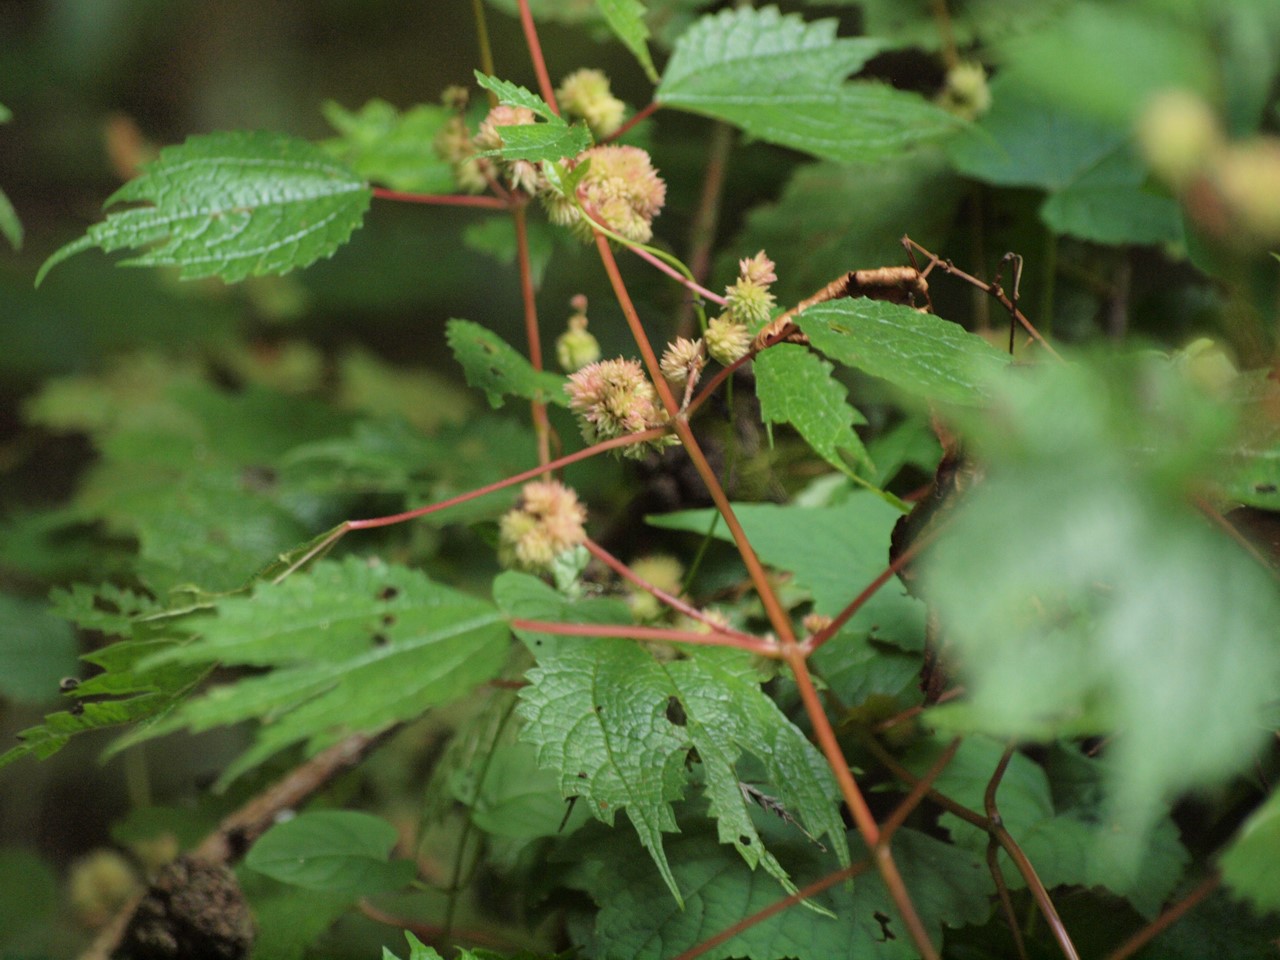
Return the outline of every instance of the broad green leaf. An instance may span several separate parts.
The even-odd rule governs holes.
[[[123,263],[129,266],[177,266],[183,279],[217,276],[230,283],[265,274],[282,274],[332,255],[361,223],[372,193],[365,181],[312,144],[278,134],[258,132],[213,134],[189,138],[183,145],[166,148],[139,176],[116,191],[104,205],[136,202],[144,205],[109,214],[106,220],[90,228],[86,236],[61,248],[46,260],[35,279],[38,286],[50,269],[67,258],[95,246],[108,253],[125,248],[152,248]]]
[[[1218,890],[1190,909],[1139,953],[1134,954],[1135,960],[1204,960],[1211,957],[1215,960],[1271,960],[1275,942],[1280,933],[1280,925],[1274,912],[1263,914],[1251,909],[1248,903],[1232,896],[1226,891]]]
[[[304,813],[274,826],[255,842],[245,860],[247,866],[279,881],[319,891],[341,892],[354,897],[401,889],[413,879],[417,869],[411,860],[388,860],[388,854],[398,840],[395,828],[384,819],[355,811],[327,810]]]
[[[1007,355],[958,325],[902,305],[862,298],[828,301],[808,308],[795,319],[814,347],[831,359],[885,380],[914,397],[956,405],[975,406],[990,402],[992,376],[1003,370],[1011,360]]]
[[[477,83],[483,88],[494,92],[502,104],[526,108],[545,121],[553,125],[562,127],[567,126],[566,122],[553,111],[541,97],[524,87],[496,77],[491,77],[477,70],[473,72]]]
[[[455,181],[449,164],[440,157],[434,148],[434,137],[452,114],[442,106],[419,104],[402,113],[382,99],[369,100],[358,112],[348,111],[334,101],[325,102],[323,109],[326,118],[341,137],[325,144],[328,150],[354,172],[367,180],[379,182],[395,190],[428,193],[451,193],[455,188]]]
[[[1232,425],[1231,414],[1206,399],[1162,359],[1142,357],[1045,366],[1024,377],[1004,378],[991,416],[969,415],[965,435],[988,474],[955,513],[923,561],[922,584],[957,652],[958,677],[969,692],[964,702],[931,710],[932,722],[949,730],[979,730],[1028,740],[1115,732],[1106,754],[1109,798],[1102,815],[1120,827],[1104,850],[1116,872],[1136,868],[1144,833],[1178,792],[1218,782],[1246,765],[1262,738],[1264,706],[1273,699],[1280,673],[1273,628],[1280,611],[1274,583],[1257,563],[1187,505]]]
[[[949,154],[960,171],[985,182],[1009,186],[1033,186],[1050,192],[1040,211],[1042,219],[1053,231],[1097,242],[1151,244],[1183,241],[1182,218],[1174,199],[1143,189],[1148,173],[1133,151],[1128,131],[1049,106],[1008,75],[1001,75],[992,82],[993,107],[971,130],[949,142]]]
[[[847,271],[900,263],[904,260],[901,239],[904,233],[926,246],[942,238],[950,227],[963,190],[961,182],[938,149],[921,150],[890,163],[853,165],[826,162],[803,165],[792,174],[777,202],[756,206],[747,213],[745,227],[730,246],[735,255],[764,248],[778,263],[779,280],[771,287],[781,304],[791,305],[807,297]],[[721,265],[725,276],[737,269],[728,256]]]
[[[636,0],[598,0],[598,8],[613,32],[633,54],[639,62],[650,81],[657,83],[659,78],[646,44],[649,33],[644,21],[646,11],[644,4]]]
[[[730,122],[755,137],[842,163],[875,162],[898,156],[921,142],[942,137],[957,127],[957,120],[918,96],[875,83],[846,83],[844,78],[861,67],[885,45],[868,38],[837,39],[834,19],[807,23],[796,15],[781,15],[774,6],[761,9],[739,8],[704,17],[679,39],[654,98],[660,103]]]
[[[562,376],[543,371],[536,371],[526,359],[493,332],[476,323],[455,318],[447,321],[446,338],[456,358],[463,367],[469,386],[484,390],[492,407],[500,407],[505,396],[510,395],[568,406],[568,399],[563,388],[565,380]]]
[[[867,453],[853,426],[867,421],[849,404],[845,387],[831,375],[833,366],[803,347],[790,344],[780,344],[761,354],[755,361],[756,388],[761,407],[761,417],[767,423],[791,423],[817,453],[838,470],[848,473],[856,466],[871,466]]]
[[[507,160],[554,161],[566,157],[573,157],[592,146],[593,140],[588,128],[582,122],[570,125],[546,123],[499,126],[503,146],[498,150],[482,152],[480,156],[499,156]]]
[[[673,903],[660,883],[624,849],[604,847],[605,861],[583,886],[600,906],[594,925],[594,955],[604,960],[658,960],[679,955],[780,900],[776,887],[740,864],[731,863],[711,837],[687,826],[680,836],[669,842],[675,877],[688,894],[683,910]],[[716,960],[740,957],[790,957],[799,960],[907,960],[918,957],[877,874],[872,867],[849,883],[839,883],[812,898],[829,916],[793,907],[747,927],[702,955]],[[909,829],[895,836],[893,854],[919,913],[935,944],[940,944],[943,928],[981,922],[989,915],[990,876],[980,858]],[[770,823],[766,836],[800,883],[815,882],[831,870],[831,865],[815,851],[779,836],[779,829]]]
[[[260,960],[304,960],[310,947],[318,940],[344,915],[352,910],[353,897],[347,893],[315,890],[276,881],[242,864],[237,868],[236,877],[246,898],[252,906],[257,932],[251,957]]]
[[[762,562],[794,574],[795,584],[813,594],[815,612],[833,617],[888,566],[889,537],[901,513],[871,492],[857,492],[835,507],[803,507],[766,504],[734,504],[734,510]],[[897,578],[878,591],[850,622],[852,626],[872,633],[876,638],[909,650],[919,649],[923,634],[922,604],[907,595]],[[646,518],[651,525],[703,534],[711,526],[712,510],[694,510]],[[721,524],[714,535],[727,542],[732,539]]]
[[[221,786],[280,750],[302,741],[316,750],[352,732],[376,730],[415,717],[435,705],[456,699],[500,671],[508,646],[508,633],[499,614],[487,603],[434,583],[417,571],[350,556],[344,562],[322,561],[277,585],[260,584],[252,596],[236,596],[223,600],[196,640],[153,657],[153,663],[237,665],[274,668],[210,690],[146,732],[141,739],[183,728],[197,731],[254,719],[263,721],[255,745],[223,770]]]
[[[692,750],[703,773],[705,792],[721,843],[732,844],[752,870],[759,864],[789,891],[795,888],[783,867],[765,846],[752,818],[752,802],[742,793],[740,765],[759,764],[769,791],[815,837],[835,840],[838,862],[848,864],[833,779],[817,750],[760,689],[761,679],[749,655],[724,648],[695,649],[682,659],[663,661],[632,640],[521,634],[539,662],[521,693],[522,738],[537,747],[539,764],[557,772],[563,796],[578,796],[598,818],[611,825],[619,808],[625,811],[677,902],[682,896],[663,849],[663,834],[677,829],[672,804],[686,792]],[[576,619],[574,607],[534,578],[508,574],[494,584],[499,603],[514,616],[548,620]]]
[[[5,666],[0,672],[0,696],[18,703],[43,703],[56,696],[60,678],[79,673],[76,657],[76,638],[69,624],[52,614],[44,603],[35,602],[7,594],[0,594],[0,662]]]
[[[1265,803],[1250,816],[1221,858],[1220,865],[1224,881],[1236,894],[1252,903],[1259,911],[1280,911],[1280,879],[1276,870],[1277,851],[1280,851],[1280,793],[1273,792]]]
[[[1010,35],[1023,33],[1033,28],[1071,0],[969,0],[948,11],[947,28],[943,29],[938,19],[936,6],[929,0],[840,0],[841,6],[857,6],[861,14],[863,30],[867,35],[892,40],[896,46],[936,50],[951,42],[964,49]],[[816,6],[820,0],[807,0]]]

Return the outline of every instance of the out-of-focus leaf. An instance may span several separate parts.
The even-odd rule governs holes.
[[[35,703],[46,702],[56,695],[59,678],[78,673],[75,635],[69,624],[50,613],[46,605],[10,595],[0,593],[0,661],[5,667],[0,673],[0,696],[19,703]]]
[[[157,654],[152,663],[241,665],[274,669],[211,689],[144,733],[141,739],[184,728],[197,731],[254,719],[263,721],[255,745],[222,772],[223,785],[291,744],[304,741],[317,750],[349,733],[374,730],[417,716],[436,704],[453,700],[496,674],[503,664],[509,637],[501,617],[489,604],[434,583],[417,571],[352,557],[343,562],[323,561],[277,585],[260,584],[253,595],[225,598],[196,640]]]
[[[795,319],[814,347],[832,359],[886,380],[911,396],[958,405],[981,405],[989,401],[993,375],[1005,369],[1010,361],[1009,356],[958,325],[902,305],[862,298],[844,299],[815,304]]]
[[[599,10],[614,33],[637,59],[648,77],[655,84],[659,78],[645,42],[650,35],[644,20],[646,12],[645,5],[637,0],[598,0]]]
[[[660,103],[729,122],[757,138],[839,162],[866,163],[896,158],[915,145],[947,135],[957,127],[955,118],[916,95],[896,90],[886,85],[843,80],[883,48],[883,42],[867,38],[837,39],[834,19],[807,23],[796,15],[781,15],[774,6],[760,9],[739,8],[704,17],[679,39],[654,98]]]
[[[135,201],[145,205],[109,214],[106,220],[90,228],[86,236],[61,248],[46,260],[36,277],[37,286],[52,267],[75,254],[95,246],[109,253],[126,247],[153,248],[123,263],[129,266],[176,266],[185,280],[216,275],[229,283],[264,274],[281,274],[331,255],[361,223],[372,193],[365,181],[312,144],[275,133],[216,133],[190,138],[184,145],[166,148],[141,174],[111,195],[104,206]]]
[[[388,860],[388,853],[398,840],[395,828],[384,819],[355,811],[327,810],[304,813],[274,826],[255,842],[245,860],[247,866],[277,880],[314,890],[346,893],[352,897],[401,889],[413,879],[417,868],[411,860]]]
[[[511,395],[568,406],[568,398],[563,388],[565,381],[562,376],[534,369],[527,359],[490,330],[476,323],[455,318],[448,321],[446,332],[447,341],[464,370],[469,385],[485,391],[491,405],[496,408],[502,405],[505,396]]]
[[[56,926],[56,914],[59,898],[58,881],[52,866],[40,857],[26,850],[2,849],[0,853],[0,950],[11,956],[45,954],[45,950],[36,950],[42,932],[46,934]],[[47,951],[47,935],[43,941]]]
[[[394,190],[427,193],[448,193],[454,190],[455,184],[450,165],[437,154],[434,148],[434,136],[452,114],[442,106],[419,104],[402,113],[385,101],[375,98],[354,113],[329,100],[323,107],[325,117],[341,136],[325,145],[331,152],[361,177],[384,184]]]
[[[811,447],[831,465],[848,474],[854,466],[870,466],[869,458],[860,438],[852,429],[855,424],[866,422],[859,412],[848,403],[846,388],[831,376],[833,366],[803,347],[790,344],[780,344],[761,354],[754,363],[762,419],[767,423],[791,423]]]
[[[466,227],[464,239],[469,249],[487,254],[505,265],[515,264],[517,251],[515,230],[509,218],[491,217]],[[526,233],[529,251],[531,275],[536,288],[541,285],[553,252],[555,241],[565,235],[563,231],[553,230],[543,219],[527,218]]]
[[[1280,793],[1273,792],[1267,800],[1246,822],[1220,861],[1223,879],[1236,894],[1246,899],[1259,910],[1265,912],[1280,910],[1280,879],[1275,868],[1277,850],[1280,850]]]

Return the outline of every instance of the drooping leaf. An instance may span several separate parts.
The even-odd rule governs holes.
[[[518,631],[539,660],[521,694],[522,738],[536,745],[539,763],[557,772],[563,795],[579,797],[598,818],[611,825],[618,810],[625,810],[675,900],[682,897],[664,850],[663,834],[676,829],[672,804],[685,793],[692,749],[702,767],[708,801],[722,843],[732,844],[751,869],[760,865],[789,891],[795,889],[784,868],[765,846],[751,816],[752,803],[740,788],[742,763],[759,763],[769,789],[812,835],[835,840],[837,862],[847,864],[834,782],[819,753],[763,692],[750,656],[727,649],[698,649],[685,658],[663,662],[633,641],[608,638],[561,637]],[[512,616],[540,620],[577,619],[575,607],[532,577],[507,573],[495,583],[495,597]],[[589,616],[608,615],[610,608],[588,608]]]
[[[500,407],[505,396],[511,395],[568,406],[568,398],[564,391],[564,377],[544,371],[536,371],[526,359],[493,332],[474,322],[454,318],[447,322],[446,338],[458,361],[463,367],[469,385],[485,391],[492,407]]]
[[[934,724],[1029,739],[1117,732],[1106,753],[1110,797],[1103,814],[1121,828],[1105,847],[1115,870],[1136,869],[1144,832],[1179,791],[1224,779],[1248,761],[1262,734],[1264,705],[1273,699],[1280,670],[1273,634],[1280,603],[1267,573],[1234,543],[1212,531],[1186,504],[1232,425],[1231,414],[1191,387],[1166,361],[1145,357],[1040,368],[1034,376],[1003,379],[995,417],[970,417],[966,433],[988,472],[925,556],[924,587],[957,650],[959,677],[968,690],[966,702],[933,709]]]
[[[867,38],[837,39],[834,19],[807,23],[796,15],[781,15],[774,6],[760,9],[739,8],[704,17],[679,39],[654,98],[660,103],[730,122],[754,137],[839,162],[868,163],[899,156],[914,145],[944,136],[957,127],[956,119],[918,96],[881,84],[843,81],[885,46],[879,41]]]
[[[417,716],[434,705],[455,699],[497,673],[505,658],[508,634],[500,616],[489,604],[437,584],[415,570],[352,557],[342,562],[322,561],[277,585],[260,584],[252,596],[236,596],[223,600],[196,640],[156,655],[154,664],[222,664],[274,668],[213,689],[184,706],[138,739],[185,728],[197,731],[252,719],[265,720],[254,746],[222,772],[223,785],[282,749],[302,741],[317,750],[352,732],[376,730]]]
[[[452,114],[442,106],[419,104],[402,113],[384,100],[372,99],[357,111],[349,111],[333,101],[326,102],[323,109],[326,118],[341,137],[326,144],[330,152],[366,180],[379,182],[395,190],[425,193],[449,193],[455,189],[454,178],[449,164],[438,155],[433,146],[435,136]]]
[[[646,40],[650,35],[644,21],[646,12],[645,5],[638,0],[598,0],[598,8],[613,32],[633,54],[639,62],[650,81],[657,83],[659,78],[648,50]]]
[[[911,396],[958,405],[980,405],[989,401],[991,375],[1006,368],[1010,360],[1008,355],[954,323],[890,302],[848,298],[816,304],[799,315],[796,321],[816,349],[832,359],[887,381]]]
[[[856,492],[840,505],[825,507],[782,506],[770,504],[734,504],[734,510],[756,552],[764,563],[793,574],[797,585],[813,594],[815,612],[833,617],[887,567],[889,536],[901,513],[872,492]],[[908,595],[896,579],[878,591],[850,622],[851,626],[872,632],[877,638],[909,650],[919,649],[923,634],[923,614],[921,604]],[[703,534],[711,526],[712,510],[692,510],[646,518],[651,525]],[[721,524],[714,535],[725,541],[732,539]]]
[[[398,840],[396,829],[384,819],[355,811],[325,810],[304,813],[272,827],[253,844],[245,860],[247,866],[277,880],[314,890],[340,892],[355,896],[401,889],[415,876],[416,868],[411,860],[389,860],[387,856]]]
[[[37,275],[37,286],[53,266],[73,255],[95,246],[109,253],[126,247],[150,249],[123,263],[138,266],[176,266],[185,280],[217,275],[228,283],[266,274],[282,274],[332,255],[360,224],[372,194],[366,182],[313,144],[278,134],[257,132],[212,134],[189,138],[184,144],[164,149],[142,174],[116,191],[104,205],[136,202],[144,205],[109,214],[106,220],[90,228],[85,237],[68,244],[48,258]]]
[[[859,412],[848,403],[846,388],[831,376],[833,366],[803,347],[781,343],[760,355],[754,365],[757,381],[756,387],[761,406],[761,417],[767,423],[791,423],[815,451],[834,467],[847,473],[855,466],[870,466],[869,458],[860,438],[852,429],[855,424],[866,422]]]

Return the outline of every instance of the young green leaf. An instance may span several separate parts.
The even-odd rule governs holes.
[[[1261,911],[1280,911],[1280,879],[1276,870],[1276,853],[1280,846],[1280,793],[1274,791],[1265,803],[1250,816],[1222,858],[1220,864],[1224,881],[1240,896],[1250,901]]]
[[[491,91],[497,95],[499,102],[506,105],[526,108],[548,123],[559,126],[566,126],[565,121],[551,109],[541,97],[522,86],[499,78],[490,76],[476,70],[474,74],[477,83],[483,88]]]
[[[151,249],[123,263],[140,266],[177,266],[183,279],[217,276],[230,283],[265,274],[281,274],[331,255],[361,223],[372,193],[366,182],[313,144],[278,134],[257,132],[213,134],[189,138],[184,144],[164,149],[142,174],[116,191],[104,205],[135,201],[144,205],[109,214],[106,220],[90,228],[86,236],[61,248],[46,260],[36,277],[37,286],[54,266],[73,255],[95,246],[107,253],[127,247]]]
[[[649,33],[644,21],[645,5],[638,0],[598,0],[598,8],[613,32],[633,54],[639,62],[650,81],[657,83],[659,78],[646,44]]]
[[[509,636],[500,615],[489,604],[434,583],[417,571],[349,556],[344,562],[323,561],[277,585],[260,584],[253,595],[226,598],[195,640],[154,657],[152,663],[243,665],[275,668],[208,691],[138,738],[143,739],[182,728],[202,730],[252,719],[265,720],[255,745],[223,771],[221,785],[298,741],[319,748],[350,732],[376,730],[417,716],[434,705],[453,700],[495,675],[503,664]]]
[[[398,841],[395,828],[384,819],[355,811],[326,810],[303,813],[268,830],[251,848],[245,860],[247,866],[279,881],[315,890],[347,893],[353,897],[401,889],[413,879],[417,868],[411,860],[388,860],[388,854]]]
[[[1010,361],[1009,356],[953,322],[897,304],[860,298],[817,303],[795,318],[815,348],[836,361],[888,381],[910,395],[933,401],[969,406],[982,405],[990,400],[992,374],[1002,370]]]
[[[353,113],[333,101],[326,102],[323,109],[326,118],[341,136],[324,144],[333,155],[363,178],[384,184],[394,190],[427,193],[449,193],[455,189],[454,177],[449,164],[438,155],[433,145],[435,136],[452,114],[443,107],[425,104],[416,105],[402,113],[385,101],[375,98]]]
[[[817,453],[838,470],[849,474],[854,466],[871,466],[867,451],[852,426],[867,422],[858,411],[848,403],[846,388],[831,376],[833,366],[803,347],[790,344],[780,344],[761,354],[755,361],[756,388],[761,407],[761,418],[768,423],[791,423]]]
[[[902,92],[883,84],[844,82],[885,46],[882,42],[867,38],[837,39],[834,19],[807,23],[796,15],[781,15],[775,7],[730,9],[702,18],[679,39],[655,95],[656,102],[733,123],[754,137],[839,162],[874,162],[898,156],[916,144],[944,136],[959,126],[955,118],[916,95]]]
[[[483,152],[480,156],[494,156],[510,160],[553,161],[568,156],[574,156],[591,146],[593,141],[589,130],[583,123],[569,125],[538,96],[521,86],[475,71],[476,79],[482,87],[492,90],[503,104],[527,108],[546,122],[540,123],[499,126],[503,145],[499,149]]]
[[[484,390],[493,408],[501,407],[505,396],[511,395],[568,406],[568,398],[564,390],[565,377],[543,371],[536,371],[526,359],[493,332],[474,322],[455,318],[449,320],[446,327],[447,342],[464,370],[468,385]]]
[[[522,738],[537,746],[539,763],[558,772],[562,794],[579,797],[598,818],[611,825],[618,809],[625,810],[676,901],[683,897],[663,848],[663,835],[676,829],[672,803],[683,795],[689,778],[690,750],[695,751],[705,778],[705,791],[721,842],[733,845],[751,868],[761,865],[789,891],[795,888],[783,867],[766,847],[751,817],[753,804],[741,789],[739,765],[759,763],[771,794],[815,837],[835,840],[838,863],[849,863],[831,775],[817,751],[763,692],[750,656],[728,649],[699,649],[682,659],[662,661],[632,640],[568,637],[520,632],[539,662],[521,693]],[[532,577],[507,573],[494,584],[497,601],[514,616],[547,620],[579,620],[574,606]]]

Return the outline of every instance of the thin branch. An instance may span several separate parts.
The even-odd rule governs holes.
[[[686,260],[694,279],[700,285],[705,283],[710,273],[712,251],[717,233],[726,172],[734,142],[734,128],[718,120],[712,127],[702,188],[690,229],[689,250]],[[675,326],[677,336],[691,337],[694,332],[694,313],[691,302],[685,301],[678,312]]]
[[[954,757],[963,739],[957,736],[943,751],[931,767],[912,787],[909,793],[899,804],[888,819],[881,824],[880,844],[887,844],[912,811],[920,804],[931,791],[933,784]]]
[[[656,112],[662,105],[656,101],[652,101],[628,119],[622,126],[602,142],[614,142],[623,136],[635,126]]]
[[[1138,931],[1117,948],[1106,956],[1105,960],[1126,960],[1184,916],[1190,910],[1216,890],[1221,880],[1221,876],[1217,871],[1213,871],[1185,896],[1164,911],[1153,921]]]
[[[529,5],[528,0],[517,0],[522,28],[539,86],[540,94],[553,113],[560,114],[553,87],[551,83],[535,25]]]
[[[515,629],[570,636],[605,637],[707,646],[727,646],[778,659],[781,655],[775,642],[766,639],[738,636],[716,632],[707,633],[675,629],[629,625],[555,622],[513,618],[509,623]]]
[[[656,256],[641,248],[633,246],[629,248],[633,253],[673,279],[678,283],[704,299],[722,306],[726,304],[726,298],[717,294],[695,281],[688,278]]]
[[[986,860],[995,885],[999,901],[1012,935],[1019,960],[1029,960],[1021,929],[999,861],[999,845],[994,836],[990,836],[987,847]]]
[[[529,361],[534,370],[539,372],[543,370],[542,350],[528,238],[526,208],[523,203],[513,207],[512,214],[516,234],[519,275]],[[551,430],[545,402],[535,397],[530,402],[531,413],[537,445],[539,463],[545,465],[550,461],[550,442]],[[550,475],[548,470],[544,476],[549,479]]]
[[[485,195],[429,194],[399,191],[374,186],[372,193],[375,198],[395,201],[434,205],[463,206],[487,209],[507,209],[507,202],[497,197]]]

